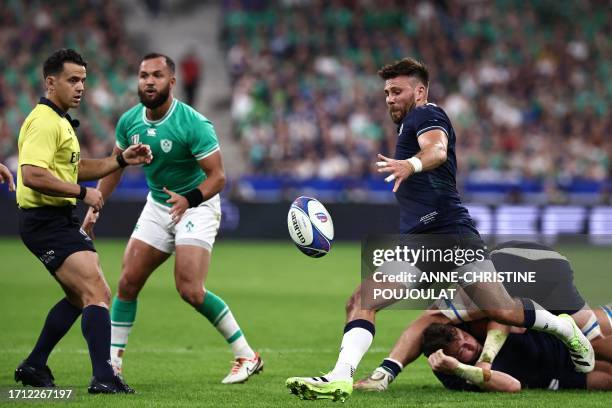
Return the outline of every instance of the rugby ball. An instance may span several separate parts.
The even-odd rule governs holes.
[[[329,213],[321,202],[312,197],[300,196],[291,204],[287,218],[289,234],[291,238],[301,252],[311,257],[318,258],[324,256],[330,251],[334,236],[333,222]]]

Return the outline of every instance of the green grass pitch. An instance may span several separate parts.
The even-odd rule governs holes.
[[[60,343],[49,360],[59,386],[75,388],[76,397],[67,406],[106,407],[243,406],[300,407],[329,406],[331,401],[301,401],[290,395],[284,385],[285,378],[296,375],[315,376],[330,369],[335,362],[344,323],[344,302],[359,281],[359,244],[337,244],[329,255],[321,259],[311,259],[299,253],[289,241],[262,243],[239,241],[221,241],[216,244],[207,286],[225,299],[238,319],[250,343],[265,358],[265,371],[242,385],[226,386],[219,383],[229,369],[232,356],[226,344],[206,320],[180,299],[174,287],[172,258],[150,278],[140,297],[136,323],[131,335],[124,363],[124,372],[127,382],[137,390],[137,394],[129,396],[89,396],[86,391],[91,371],[85,344],[78,322]],[[49,308],[62,296],[59,287],[18,239],[2,239],[0,243],[0,317],[0,373],[1,405],[18,405],[7,400],[7,389],[14,386],[13,370],[31,350]],[[402,406],[452,407],[569,406],[611,406],[612,394],[604,393],[527,391],[517,395],[456,393],[444,390],[431,373],[423,358],[405,370],[388,392],[380,394],[354,393],[345,405],[355,407]],[[385,356],[405,326],[416,316],[416,312],[397,310],[380,312],[377,322],[377,333],[371,350],[364,358],[355,378],[360,378],[376,366]],[[115,292],[120,270],[120,262],[126,240],[101,240],[96,243],[104,271],[111,287]],[[602,257],[589,251],[569,248],[567,255],[590,265]],[[602,264],[604,286],[609,289],[609,274]],[[58,406],[61,402],[33,403],[40,405]]]

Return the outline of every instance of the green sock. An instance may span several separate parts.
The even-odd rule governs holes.
[[[253,358],[255,354],[248,344],[238,324],[229,308],[222,299],[210,291],[206,291],[204,297],[203,303],[196,309],[209,320],[222,335],[230,345],[235,356],[242,357]]]
[[[128,341],[129,334],[134,323],[137,307],[137,300],[129,301],[124,301],[115,296],[113,299],[111,311],[111,361],[112,365],[119,369],[121,369],[123,355]]]

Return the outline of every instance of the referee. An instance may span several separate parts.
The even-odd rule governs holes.
[[[89,393],[133,393],[132,389],[126,385],[120,377],[115,375],[109,363],[110,337],[111,328],[108,309],[110,290],[105,280],[92,241],[80,228],[79,221],[73,212],[77,199],[99,211],[103,205],[102,195],[97,189],[80,186],[77,182],[101,178],[128,164],[150,163],[152,158],[147,145],[135,145],[118,155],[100,159],[81,159],[79,143],[75,133],[78,122],[68,115],[68,109],[78,107],[83,96],[87,64],[78,53],[70,49],[59,49],[44,62],[43,71],[46,93],[25,120],[21,128],[18,141],[19,157],[17,192],[16,196],[20,215],[19,226],[21,238],[26,246],[44,265],[61,286],[66,296],[53,306],[49,312],[38,340],[31,353],[15,370],[15,380],[36,387],[54,387],[54,378],[46,362],[54,347],[68,331],[78,317],[82,314],[81,330],[87,342],[93,370],[93,377],[88,389]]]

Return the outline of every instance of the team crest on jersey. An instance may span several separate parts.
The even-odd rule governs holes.
[[[156,129],[154,128],[148,128],[147,131],[147,136],[155,137],[156,135]]]
[[[168,153],[171,151],[172,147],[172,142],[171,140],[163,139],[161,140],[160,141],[160,145],[163,152]]]
[[[131,141],[131,144],[138,144],[139,142],[139,134],[135,134],[130,137]]]

